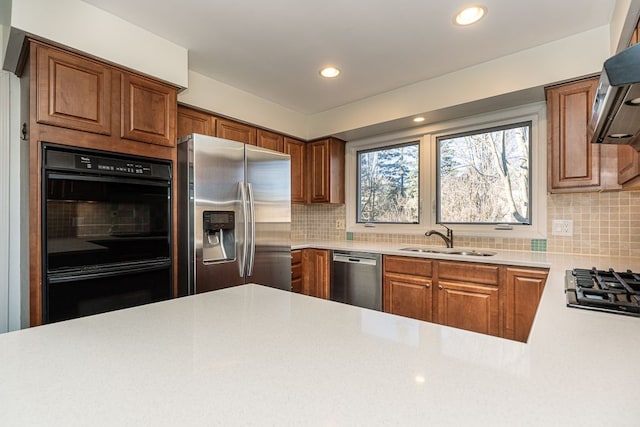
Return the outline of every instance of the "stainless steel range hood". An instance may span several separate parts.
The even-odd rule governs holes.
[[[624,50],[605,61],[594,101],[591,117],[589,123],[589,130],[592,136],[591,143],[628,144],[640,152],[640,44],[636,44]]]

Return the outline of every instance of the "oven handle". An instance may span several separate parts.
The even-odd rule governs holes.
[[[64,273],[56,274],[49,274],[47,278],[47,283],[51,285],[70,282],[99,278],[114,277],[137,273],[160,270],[172,267],[170,261],[165,261],[154,264],[149,264],[142,266],[108,270],[101,270],[98,268],[94,271],[82,273],[81,272],[65,274]]]
[[[53,173],[47,173],[47,179],[64,180],[84,181],[91,182],[122,183],[138,185],[155,186],[166,187],[170,181],[163,179],[160,180],[151,178],[147,179],[141,179],[121,177],[106,177],[98,176],[76,175]]]

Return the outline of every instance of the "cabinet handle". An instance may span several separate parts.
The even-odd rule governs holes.
[[[438,288],[440,290],[444,289],[443,288],[442,285],[439,285]]]
[[[430,284],[428,283],[426,284],[425,285],[426,288],[430,288]]]

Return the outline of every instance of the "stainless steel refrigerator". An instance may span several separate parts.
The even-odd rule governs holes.
[[[256,283],[287,290],[291,290],[291,248],[290,159],[289,155],[233,141],[196,134],[192,134],[180,140],[178,146],[178,255],[179,295],[194,294],[249,283]]]

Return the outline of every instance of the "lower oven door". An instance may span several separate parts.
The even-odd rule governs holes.
[[[103,266],[93,271],[68,271],[48,276],[44,296],[45,301],[43,321],[47,323],[70,319],[169,299],[172,294],[171,265],[169,261],[151,263],[141,263],[137,265],[121,265]]]

